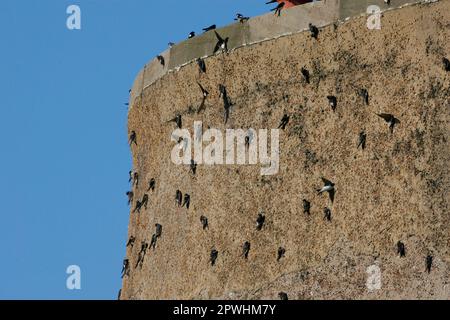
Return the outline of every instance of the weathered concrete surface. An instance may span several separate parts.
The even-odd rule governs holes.
[[[136,130],[139,145],[132,147],[134,169],[141,175],[140,185],[134,190],[136,199],[142,198],[150,178],[156,178],[156,190],[150,193],[149,209],[130,216],[129,234],[136,237],[135,247],[126,249],[133,268],[123,282],[122,299],[198,299],[221,298],[251,299],[276,298],[279,291],[285,291],[291,299],[376,299],[449,298],[450,237],[449,190],[450,75],[443,70],[442,58],[450,53],[450,0],[443,0],[436,3],[411,6],[383,13],[382,30],[367,30],[365,17],[351,19],[343,24],[322,28],[318,41],[313,41],[307,33],[301,33],[245,47],[206,59],[208,74],[200,74],[196,64],[190,64],[157,80],[139,95],[129,113],[129,130]],[[276,128],[285,112],[291,116],[290,123],[280,136],[280,171],[278,175],[261,178],[258,166],[198,166],[196,177],[191,175],[187,166],[175,166],[169,159],[174,143],[169,140],[174,126],[165,122],[178,113],[183,114],[183,127],[193,132],[193,121],[203,121],[204,127],[225,128]],[[142,269],[135,268],[141,241],[150,242],[155,223],[163,225],[163,232],[155,250],[148,249]],[[381,270],[382,288],[372,292],[366,288],[367,268],[375,263]],[[219,84],[224,84],[234,105],[228,125],[223,124],[223,106],[217,89]],[[332,206],[327,196],[315,194],[323,175],[336,183],[336,199]],[[378,112],[392,113],[402,121],[391,136],[385,122],[376,116]],[[191,209],[179,208],[173,203],[176,189],[191,195]],[[210,92],[205,111],[197,114],[196,110],[202,100],[197,80]],[[367,147],[364,151],[355,149],[358,133],[363,130],[367,133]],[[256,217],[261,209],[266,213],[266,224],[261,232],[255,229]],[[370,92],[370,104],[366,107],[355,91],[364,87]],[[338,96],[338,106],[335,114],[329,109],[326,96],[331,94]],[[241,253],[243,241],[251,241],[249,260],[242,259]],[[406,244],[406,257],[400,258],[396,253],[396,243],[400,240]],[[215,267],[209,265],[209,252],[214,247],[220,252]],[[300,67],[311,70],[311,85],[301,80]],[[431,273],[425,273],[425,258],[429,253],[435,258]],[[312,204],[311,216],[302,213],[302,198],[310,200]],[[202,214],[209,218],[210,228],[202,231],[199,218]],[[278,246],[286,247],[286,256],[279,262],[275,261]],[[323,220],[323,209],[326,205],[332,209],[332,222]]]

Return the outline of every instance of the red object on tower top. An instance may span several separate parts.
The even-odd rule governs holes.
[[[294,6],[304,4],[310,2],[312,2],[312,0],[276,0],[280,3],[284,2],[285,4],[284,8],[289,8]]]

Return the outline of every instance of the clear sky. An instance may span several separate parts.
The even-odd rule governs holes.
[[[0,144],[1,148],[0,159],[0,299],[116,299],[121,284],[120,273],[125,249],[129,213],[125,193],[129,189],[128,180],[131,158],[127,142],[127,108],[128,92],[138,71],[153,57],[166,49],[169,41],[178,42],[186,38],[189,31],[201,32],[201,28],[214,24],[221,26],[231,23],[236,12],[254,16],[269,11],[263,0],[201,0],[179,1],[125,0],[2,0],[0,4]],[[73,3],[81,8],[81,30],[68,30],[66,26],[66,8]],[[66,285],[66,268],[73,264],[81,267],[81,290],[67,290]]]

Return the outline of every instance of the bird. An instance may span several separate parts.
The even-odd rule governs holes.
[[[200,218],[200,221],[202,225],[203,230],[207,229],[208,227],[208,221],[207,217],[206,217],[202,215]]]
[[[308,70],[306,68],[302,67],[301,70],[302,75],[306,83],[309,84],[310,82],[310,74]]]
[[[399,241],[397,243],[397,252],[400,256],[401,257],[405,257],[406,253],[405,250],[405,246],[403,242]]]
[[[279,299],[282,300],[287,301],[288,299],[288,295],[284,292],[279,292],[278,295]]]
[[[369,94],[367,90],[368,89],[363,88],[359,90],[358,95],[363,98],[365,104],[368,105],[369,105]]]
[[[128,182],[130,183],[132,181],[133,177],[133,172],[131,169],[129,172],[129,178]]]
[[[158,235],[154,234],[153,233],[150,245],[150,247],[154,250],[156,249],[157,237],[157,236]]]
[[[180,190],[176,190],[176,194],[175,199],[176,202],[179,207],[182,205],[182,198],[183,196]]]
[[[197,114],[198,113],[205,109],[205,103],[207,98],[209,94],[209,93],[198,81],[197,83],[201,89],[202,95],[202,101],[200,106],[199,106]]]
[[[278,261],[282,258],[284,257],[286,251],[283,247],[279,247],[278,251],[277,260]]]
[[[329,194],[330,199],[332,203],[334,202],[335,188],[335,184],[332,182],[322,177],[323,178],[321,178],[324,184],[324,185],[321,189],[317,189],[318,194],[320,194],[324,192],[328,192]]]
[[[163,56],[159,55],[158,54],[157,58],[160,63],[164,68],[165,65],[165,60]]]
[[[364,150],[366,145],[366,140],[367,136],[365,132],[363,131],[362,130],[359,134],[357,148],[358,150],[359,148],[360,147],[361,147],[363,151]]]
[[[328,219],[326,220],[331,221],[331,210],[328,208],[324,208],[324,219]]]
[[[134,194],[132,191],[128,191],[129,192],[126,192],[127,197],[128,195],[128,205],[129,205],[133,202]]]
[[[144,241],[142,241],[141,244],[141,249],[138,255],[138,259],[136,264],[135,267],[136,269],[138,266],[142,267],[142,266],[146,252],[147,249],[149,245]]]
[[[303,200],[303,213],[305,213],[309,215],[310,215],[311,204],[308,200],[304,199]]]
[[[147,206],[149,198],[148,194],[144,194],[144,195],[141,201],[141,206],[143,206],[146,210],[147,208]]]
[[[433,258],[429,253],[426,258],[426,270],[429,274],[431,271],[433,260]]]
[[[129,246],[133,247],[135,242],[135,238],[134,236],[130,236],[130,237],[126,245],[126,247],[130,247]]]
[[[129,136],[129,143],[130,147],[134,142],[137,146],[137,138],[136,133],[133,129],[133,132],[132,130]]]
[[[448,59],[444,57],[442,60],[444,65],[444,70],[448,72],[450,71],[450,63],[449,59]]]
[[[214,48],[213,54],[214,52],[214,55],[217,51],[221,50],[227,52],[228,50],[228,43],[229,37],[226,37],[224,40],[214,29],[214,32],[218,41],[217,42]]]
[[[123,261],[123,265],[121,273],[121,274],[122,279],[125,275],[129,275],[129,259],[124,259]]]
[[[206,73],[206,65],[204,59],[200,58],[199,58],[195,61],[197,61],[197,65],[199,66],[200,72],[205,73]]]
[[[218,257],[218,251],[216,249],[212,249],[210,255],[210,260],[211,266],[214,266],[216,261]]]
[[[224,119],[225,124],[226,124],[229,118],[229,114],[232,104],[228,96],[226,88],[224,85],[220,84],[219,87],[220,97],[221,95],[223,99],[224,109]]]
[[[147,192],[151,190],[152,191],[154,191],[156,183],[155,179],[153,178],[152,177],[149,181],[149,183],[148,187]]]
[[[281,120],[280,125],[279,124],[278,129],[286,130],[285,129],[286,127],[289,122],[290,118],[290,116],[286,114],[285,113]]]
[[[309,30],[312,38],[313,38],[317,40],[319,32],[318,28],[314,25],[311,23],[309,23]]]
[[[256,228],[258,231],[262,230],[262,228],[265,222],[265,215],[264,215],[261,213],[259,213],[256,221]]]
[[[250,250],[250,242],[246,241],[243,245],[243,252],[242,256],[243,255],[245,259],[248,259],[248,255]]]
[[[208,32],[209,31],[214,30],[216,29],[216,25],[214,24],[210,26],[202,29],[204,32]]]
[[[117,295],[117,300],[121,300],[121,297],[122,289],[119,289],[118,296]]]
[[[331,108],[332,108],[333,112],[335,112],[337,105],[337,98],[334,96],[328,95],[330,96],[327,96],[328,101]]]
[[[185,194],[184,196],[184,200],[182,206],[182,207],[186,206],[187,209],[189,209],[190,203],[190,196],[189,194]]]
[[[139,176],[138,172],[134,172],[133,175],[133,185],[135,185],[137,187],[139,183]]]
[[[269,11],[274,11],[274,14],[278,16],[282,15],[281,14],[281,11],[284,7],[285,6],[285,2],[282,2],[280,3],[274,8]],[[269,2],[267,3],[265,4],[267,4],[271,3]]]
[[[247,17],[246,17],[239,13],[237,13],[236,16],[237,17],[233,20],[238,21],[241,23],[243,23],[249,20],[251,18]]]
[[[182,119],[181,115],[177,114],[179,115],[176,116],[172,119],[166,122],[174,122],[176,124],[177,128],[181,129],[182,127]]]
[[[389,128],[391,132],[391,134],[393,133],[395,125],[400,123],[400,120],[394,117],[392,114],[381,113],[376,115],[382,118],[389,124]]]
[[[194,35],[196,35],[194,31],[193,31],[189,33],[188,38],[190,39],[194,37],[196,36]]]
[[[170,42],[168,44],[169,48],[172,48],[175,44],[176,43]]]
[[[133,213],[138,212],[139,214],[142,207],[142,203],[138,200],[137,200],[135,208],[133,211]]]
[[[162,225],[158,223],[156,223],[155,226],[155,234],[157,238],[161,237],[162,233]]]
[[[197,164],[194,160],[195,159],[191,159],[190,168],[190,172],[194,173],[192,174],[194,175],[196,174]]]

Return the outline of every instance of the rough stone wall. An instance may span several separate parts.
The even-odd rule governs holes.
[[[359,17],[321,29],[317,42],[305,32],[245,47],[206,59],[207,74],[200,74],[196,64],[190,64],[159,79],[135,99],[129,113],[129,129],[137,132],[137,146],[132,145],[133,167],[140,175],[140,184],[135,190],[135,200],[143,198],[149,178],[156,178],[156,189],[148,192],[150,199],[148,209],[130,215],[129,236],[137,237],[135,245],[126,249],[132,270],[123,280],[122,299],[277,299],[280,291],[286,292],[290,299],[315,299],[450,298],[450,253],[449,181],[450,75],[443,70],[442,58],[450,55],[450,0],[417,5],[383,13],[382,30],[367,30],[365,17]],[[290,114],[290,123],[280,135],[280,172],[276,175],[262,177],[259,166],[246,165],[198,166],[196,175],[189,174],[189,167],[173,165],[170,157],[174,144],[170,138],[175,124],[166,122],[180,112],[183,118],[183,127],[193,132],[193,121],[203,121],[203,128],[277,128],[284,114]],[[141,241],[150,243],[157,222],[164,228],[155,250],[148,248],[142,268],[135,268]],[[381,270],[382,288],[371,292],[366,286],[367,267],[377,265]],[[227,125],[223,120],[223,106],[218,89],[219,84],[224,84],[234,105]],[[315,189],[322,186],[322,175],[336,183],[336,195],[333,205],[326,195],[317,195]],[[374,114],[381,112],[392,113],[401,121],[392,134],[383,120]],[[191,195],[191,209],[179,208],[173,200],[177,189]],[[204,112],[196,113],[202,99],[197,80],[210,92]],[[358,133],[363,130],[367,133],[367,145],[364,151],[356,148]],[[255,229],[257,215],[262,210],[266,214],[266,222],[261,232]],[[356,91],[365,87],[371,96],[366,107]],[[400,258],[395,251],[398,240],[406,244],[406,257]],[[331,112],[326,95],[335,95],[338,100],[336,112]],[[299,72],[303,66],[311,72],[311,83],[306,85]],[[312,201],[311,216],[303,214],[302,199]],[[215,266],[210,266],[209,257],[212,247],[220,252]],[[425,258],[430,253],[434,258],[431,273],[425,272]],[[248,260],[241,256],[244,241],[252,243]],[[323,207],[332,209],[332,222],[324,220]],[[208,217],[209,229],[201,230],[200,215]],[[281,246],[286,249],[285,257],[277,262],[277,249]]]

